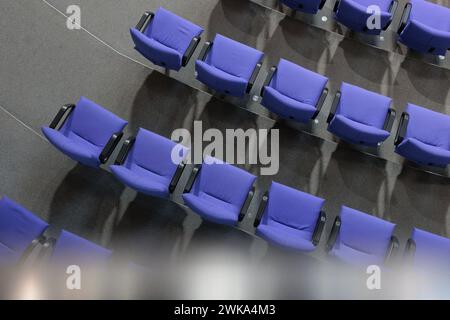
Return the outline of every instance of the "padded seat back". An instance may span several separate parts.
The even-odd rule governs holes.
[[[447,273],[450,277],[450,239],[433,234],[416,228],[415,227],[411,238],[414,240],[416,247],[413,262],[413,267],[432,272],[435,270],[439,270],[444,273]]]
[[[133,165],[137,165],[147,170],[170,179],[172,178],[179,163],[174,163],[174,161],[179,159],[172,159],[172,151],[177,145],[177,143],[159,135],[144,129],[140,128],[136,137],[134,145],[127,158],[125,165],[131,169]],[[187,153],[188,148],[182,147],[180,148],[181,154],[176,155],[181,159],[183,159]]]
[[[277,70],[269,85],[284,95],[300,102],[315,106],[317,103],[328,81],[326,77],[306,69],[287,60],[281,59],[277,67]]]
[[[211,65],[221,70],[234,76],[239,77],[248,81],[250,78],[256,66],[263,58],[263,53],[255,49],[241,43],[218,34],[217,34],[215,38],[211,49],[207,57],[206,62]]]
[[[39,237],[45,230],[48,226],[48,224],[23,207],[4,196],[0,201],[0,263],[7,262],[17,262],[20,257],[31,243],[35,239]]]
[[[122,132],[127,123],[126,121],[120,118],[111,112],[103,108],[85,97],[81,97],[76,106],[63,126],[60,131],[67,136],[74,134],[82,138],[92,144],[100,148],[104,147],[114,133]]]
[[[185,53],[193,37],[199,36],[203,30],[202,28],[185,19],[180,17],[169,11],[161,7],[155,12],[155,15],[152,21],[144,32],[144,34],[168,47],[176,50],[182,55]]]
[[[412,5],[410,17],[411,20],[414,20],[440,31],[450,32],[450,8],[427,1],[423,0],[409,0]]]
[[[382,129],[392,101],[392,99],[382,95],[344,82],[341,87],[341,99],[336,113],[342,115],[354,121],[367,125]]]
[[[409,120],[407,129],[406,138],[414,138],[424,143],[434,146],[442,148],[446,150],[450,150],[450,116],[433,111],[410,103],[407,107],[406,111],[409,115]]]
[[[340,231],[336,245],[343,244],[355,250],[380,257],[385,257],[395,225],[389,222],[348,207],[342,206],[340,215],[341,221]]]
[[[267,223],[269,219],[293,228],[305,231],[311,234],[313,233],[318,220],[319,215],[325,200],[314,196],[272,181],[270,189],[268,202],[262,222]]]
[[[230,204],[240,209],[244,203],[248,193],[252,186],[256,178],[255,176],[246,171],[229,164],[210,157],[206,157],[205,162],[202,166],[193,188],[193,193],[198,196],[199,196],[203,193]],[[211,163],[216,160],[219,163]]]

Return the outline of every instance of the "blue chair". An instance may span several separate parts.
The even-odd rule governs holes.
[[[396,152],[409,160],[419,164],[440,167],[446,167],[450,162],[450,116],[443,114],[412,104],[408,104],[406,111],[402,115],[395,140]]]
[[[261,104],[271,111],[284,118],[291,119],[305,123],[312,119],[316,118],[322,107],[329,90],[325,87],[329,79],[314,72],[310,71],[284,59],[281,59],[278,65],[271,68],[261,91],[262,100]]]
[[[205,219],[216,223],[228,225],[236,225],[238,221],[242,220],[247,211],[254,193],[253,185],[255,181],[256,177],[246,171],[211,157],[206,157],[204,163],[200,166],[196,166],[192,172],[184,191],[183,198],[186,205]]]
[[[407,244],[405,253],[414,270],[434,274],[446,275],[448,280],[450,277],[450,239],[440,236],[415,228],[413,229],[412,235]]]
[[[397,252],[399,245],[397,238],[393,234],[395,225],[379,218],[364,213],[357,210],[342,206],[340,214],[335,221],[327,243],[327,250],[330,256],[344,263],[362,266],[375,265],[382,265],[390,260]]]
[[[387,139],[389,137],[396,114],[395,110],[390,107],[392,100],[391,98],[378,94],[344,82],[336,95],[327,121],[329,123],[328,130],[344,140],[356,144],[362,144],[368,146],[376,146]]]
[[[220,93],[233,96],[241,97],[250,92],[262,65],[263,53],[255,49],[221,35],[217,34],[213,42],[206,42],[196,62],[197,79],[211,88]]]
[[[48,128],[43,126],[42,130],[47,139],[59,150],[74,160],[91,167],[99,167],[101,164],[106,163],[123,135],[123,130],[128,122],[124,120],[84,97],[81,97],[76,105],[70,104],[62,107]]]
[[[325,6],[326,0],[281,0],[281,4],[282,3],[287,6],[294,10],[299,11],[300,11],[311,14],[315,14]]]
[[[398,31],[399,37],[399,41],[415,51],[422,53],[427,53],[435,55],[441,55],[445,56],[450,47],[450,8],[426,1],[422,0],[411,0],[405,6]]]
[[[130,30],[132,39],[135,45],[135,49],[154,64],[161,66],[165,68],[178,71],[182,67],[186,66],[200,41],[200,35],[204,32],[202,28],[184,19],[161,7],[155,13],[149,12],[145,12],[136,27]]]
[[[172,158],[172,152],[176,147],[179,148],[177,156],[181,159],[185,159],[188,149],[166,138],[144,129],[140,128],[136,136],[125,141],[115,163],[110,168],[115,177],[129,187],[145,194],[159,197],[166,198],[174,191],[183,171],[185,164],[181,161]]]
[[[0,267],[9,266],[14,266],[22,260],[26,259],[29,254],[39,245],[45,242],[44,233],[48,227],[48,224],[26,209],[4,196],[0,201]]]
[[[356,32],[361,32],[374,35],[379,35],[382,30],[386,30],[391,23],[398,5],[398,0],[337,0],[334,7],[335,19],[350,29]],[[368,21],[370,21],[374,13],[373,11],[369,10],[370,6],[377,6],[380,11],[380,25],[378,29],[377,26],[372,26],[368,27]]]
[[[326,222],[326,215],[322,208],[325,200],[272,181],[269,192],[264,195],[258,210],[254,225],[256,228],[256,233],[263,238],[278,245],[288,248],[305,252],[313,251],[319,242]]]

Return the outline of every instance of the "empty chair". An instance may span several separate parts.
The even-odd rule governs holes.
[[[395,225],[391,223],[381,219],[347,207],[342,206],[340,214],[335,221],[327,243],[327,248],[329,255],[345,263],[364,266],[375,264],[381,266],[393,256],[398,248],[399,244],[397,239],[393,235]]]
[[[213,42],[206,42],[196,62],[197,79],[211,88],[220,93],[239,97],[243,96],[250,91],[260,70],[263,56],[263,53],[255,49],[221,35],[217,34]]]
[[[43,234],[48,227],[48,224],[26,209],[6,197],[0,199],[0,267],[16,265],[22,259],[26,257],[27,253],[30,253],[37,244],[44,242]]]
[[[398,5],[397,0],[337,0],[334,7],[335,17],[336,20],[352,30],[356,32],[361,32],[376,35],[380,34],[382,30],[386,30],[391,23]],[[374,18],[378,13],[379,19]]]
[[[321,236],[326,220],[326,214],[321,210],[325,200],[275,182],[272,182],[269,192],[263,196],[254,225],[255,225],[257,234],[267,240],[281,246],[305,252],[313,251],[320,240]]]
[[[234,225],[244,217],[254,193],[253,186],[256,177],[246,171],[211,157],[206,157],[204,163],[200,166],[195,167],[187,183],[183,197],[185,204],[195,212],[207,220],[221,224]]]
[[[186,66],[200,41],[200,35],[204,32],[202,28],[184,19],[161,7],[155,13],[147,12],[143,15],[136,27],[130,30],[133,41],[135,45],[135,49],[148,59],[155,64],[165,68],[178,71],[182,67]]]
[[[450,162],[450,116],[443,114],[412,104],[408,104],[406,111],[402,114],[395,141],[396,148],[395,151],[399,154],[408,159],[419,164],[441,167],[446,167]]]
[[[262,100],[261,104],[271,111],[279,115],[284,118],[292,119],[304,123],[317,117],[326,98],[329,89],[325,87],[328,81],[328,78],[299,66],[282,58],[278,65],[271,68],[261,91]]]
[[[375,146],[385,140],[389,137],[396,114],[395,110],[390,107],[392,100],[391,98],[375,93],[347,83],[343,83],[340,90],[336,94],[327,122],[329,123],[328,130],[348,142],[370,146]]]
[[[186,156],[188,149],[166,138],[144,129],[140,128],[136,136],[125,141],[123,146],[114,165],[110,167],[113,174],[122,182],[126,185],[142,193],[165,198],[169,196],[174,190],[184,168],[184,165],[181,160]],[[177,159],[172,159],[172,150],[176,153]]]
[[[406,254],[414,270],[427,273],[431,275],[437,274],[450,276],[450,239],[440,236],[415,228],[414,229],[411,237],[408,241],[406,248]]]
[[[300,11],[311,14],[315,14],[320,10],[322,9],[326,2],[326,0],[281,0],[281,4],[282,3],[287,6],[294,10],[299,11]]]
[[[399,37],[399,41],[415,51],[422,53],[429,53],[435,55],[445,55],[450,46],[450,8],[423,0],[411,0],[405,6],[398,31]]]
[[[66,105],[62,107],[48,128],[43,126],[42,130],[47,139],[59,150],[74,160],[91,167],[97,167],[107,161],[123,135],[123,130],[127,122],[93,102],[82,96],[76,105]]]

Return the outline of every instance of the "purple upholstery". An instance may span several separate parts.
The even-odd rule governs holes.
[[[448,275],[450,278],[450,239],[440,236],[415,228],[414,229],[411,239],[414,240],[415,246],[415,252],[413,258],[413,268],[431,273],[435,272]]]
[[[340,214],[341,224],[339,233],[335,244],[329,253],[332,256],[346,263],[358,265],[368,265],[375,264],[381,266],[384,262],[386,255],[395,226],[394,224],[378,218],[350,208],[342,206]]]
[[[334,117],[329,124],[328,130],[343,139],[353,143],[374,146],[388,138],[390,133],[383,128],[392,100],[391,98],[375,93],[347,83],[343,83],[341,87],[341,98]]]
[[[204,61],[198,60],[196,62],[197,79],[216,91],[230,95],[240,97],[245,94],[249,81],[256,66],[263,59],[263,53],[253,48],[247,46],[241,43],[217,34],[209,51]]]
[[[59,150],[74,160],[89,166],[96,167],[100,166],[100,161],[99,157],[101,153],[113,134],[122,132],[127,122],[105,109],[84,97],[81,97],[73,111],[70,114],[62,127],[58,130],[52,129],[48,127],[43,127],[42,130],[47,139]]]
[[[399,40],[413,50],[423,53],[430,53],[436,55],[445,55],[447,50],[450,48],[450,8],[423,0],[411,0],[410,2],[412,6],[410,16],[405,27],[400,33]]]
[[[172,150],[177,144],[171,140],[144,129],[140,128],[136,137],[136,140],[123,165],[114,165],[110,166],[112,173],[122,182],[126,185],[142,193],[165,198],[169,196],[169,186],[179,163],[174,163],[172,159]],[[189,149],[182,147],[181,151],[180,158],[184,158]]]
[[[301,122],[307,122],[312,118],[316,111],[316,106],[321,95],[328,81],[328,78],[297,65],[287,60],[281,59],[277,67],[277,69],[269,85],[264,88],[263,98],[261,104],[273,112],[285,118],[289,118]]]
[[[241,209],[254,182],[256,177],[244,170],[223,162],[213,163],[212,157],[207,157],[204,161],[211,164],[203,163],[192,189],[189,193],[183,194],[183,199],[187,206],[207,220],[221,224],[234,225],[238,222],[238,217]]]
[[[380,34],[381,30],[387,26],[393,18],[390,12],[389,12],[392,0],[340,0],[340,2],[335,13],[336,20],[356,32],[364,32],[370,34]],[[371,17],[373,13],[367,13],[368,7],[374,5],[379,7],[381,11],[380,20],[381,29],[368,29],[367,24],[369,17]]]
[[[412,104],[408,104],[406,111],[409,115],[409,120],[405,137],[401,143],[396,148],[397,153],[410,160],[420,164],[444,167],[450,163],[450,116],[443,114]]]
[[[291,8],[295,10],[301,11],[306,13],[315,14],[319,11],[320,8],[323,4],[323,0],[281,0],[281,4],[282,3]]]
[[[4,197],[0,199],[0,266],[12,265],[18,262],[22,255],[34,239],[38,238],[45,230],[48,226],[48,224],[26,209],[4,196]]]
[[[272,182],[269,194],[269,199],[261,223],[256,230],[258,235],[276,244],[304,252],[313,251],[315,247],[312,242],[312,237],[325,200],[275,182]]]
[[[142,33],[134,27],[130,30],[132,38],[135,44],[135,49],[155,64],[170,69],[178,71],[182,66],[182,59],[191,42],[194,37],[199,37],[203,31],[203,29],[189,21],[184,19],[161,7],[155,13],[153,18],[147,27]]]

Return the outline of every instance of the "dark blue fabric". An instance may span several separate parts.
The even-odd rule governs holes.
[[[113,174],[122,182],[126,185],[142,193],[159,197],[165,198],[169,196],[169,185],[180,161],[175,163],[172,158],[172,150],[176,150],[177,143],[142,128],[138,132],[135,142],[127,157],[123,165],[114,165],[110,167]],[[183,159],[187,153],[188,149],[178,144],[179,148],[177,158]]]
[[[282,3],[291,8],[295,10],[304,12],[306,13],[315,14],[318,12],[320,4],[322,0],[281,0],[281,4]]]
[[[132,38],[135,44],[135,49],[155,64],[170,69],[178,71],[182,66],[182,58],[194,37],[199,37],[204,30],[200,27],[185,19],[180,17],[169,11],[161,7],[155,13],[154,17],[147,27],[142,33],[135,28],[130,29]]]
[[[113,134],[122,132],[128,122],[84,97],[81,97],[76,106],[67,119],[59,131],[48,127],[43,127],[42,130],[47,139],[59,150],[74,160],[89,166],[98,167],[100,164],[99,156]]]
[[[0,266],[11,265],[18,262],[18,261],[24,252],[34,239],[38,238],[45,230],[48,226],[48,224],[26,209],[4,196],[0,201]]]

